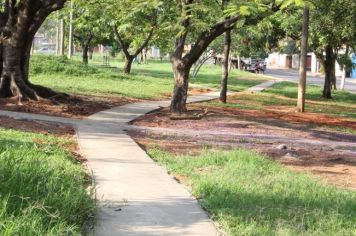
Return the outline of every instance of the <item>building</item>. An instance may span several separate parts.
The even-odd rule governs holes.
[[[297,54],[290,55],[286,54],[276,53],[270,53],[268,59],[267,66],[270,67],[274,68],[293,69],[299,69],[300,63],[300,56]],[[320,64],[317,59],[315,54],[313,53],[308,53],[307,60],[307,70],[313,73],[319,73],[320,71]],[[342,72],[343,71],[340,71],[340,77]],[[338,64],[337,66],[337,70],[339,68]]]
[[[267,66],[271,68],[292,69],[299,69],[300,63],[300,58],[299,54],[295,54],[291,55],[278,53],[271,53],[268,58],[267,61]],[[308,53],[307,60],[307,70],[315,74],[320,73],[321,69],[321,67],[320,63],[317,59],[316,55],[313,53]],[[336,76],[340,77],[343,75],[343,71],[338,63],[336,62],[335,66]],[[350,76],[352,78],[356,78],[356,70],[355,68],[351,71]],[[356,63],[356,54],[353,54],[351,57],[354,63],[355,65]]]

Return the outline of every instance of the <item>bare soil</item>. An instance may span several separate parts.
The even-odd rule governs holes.
[[[30,101],[24,102],[19,106],[14,98],[6,99],[0,99],[0,109],[3,110],[32,113],[47,115],[64,117],[68,118],[81,119],[101,111],[109,109],[116,106],[119,106],[139,101],[138,99],[134,99],[122,97],[112,96],[105,96],[73,95],[68,97],[56,99],[55,102],[47,100],[35,101]]]
[[[214,89],[208,88],[191,87],[190,87],[188,91],[188,96],[204,94],[214,91]],[[171,93],[164,93],[161,95],[168,99],[171,99],[172,95]]]
[[[72,136],[76,133],[72,127],[61,124],[56,124],[45,122],[39,121],[19,120],[3,116],[0,116],[0,127],[22,131],[29,132],[45,134],[50,134],[58,136]]]
[[[54,116],[77,119],[82,119],[101,111],[113,108],[114,107],[142,101],[143,100],[138,99],[116,96],[108,96],[86,95],[72,95],[68,97],[58,98],[54,101],[47,100],[33,101],[27,101],[20,105],[17,102],[17,98],[0,98],[0,110],[31,113]],[[190,88],[188,94],[191,95],[204,94],[213,91],[212,89],[204,88]],[[171,97],[171,93],[167,93],[162,95],[168,99]]]
[[[220,108],[202,104],[188,105],[189,110],[196,110],[200,108],[208,108],[210,112],[203,120],[171,120],[168,109],[162,109],[149,114],[134,121],[132,125],[139,127],[128,132],[145,149],[153,146],[157,146],[166,151],[177,154],[197,154],[205,148],[223,149],[240,148],[245,148],[258,151],[296,171],[309,172],[320,177],[327,182],[343,188],[356,189],[356,135],[347,134],[336,131],[321,129],[320,126],[341,126],[356,130],[356,123],[351,120],[319,114],[308,113],[304,115],[282,109],[276,109],[272,111],[246,110],[233,108]]]

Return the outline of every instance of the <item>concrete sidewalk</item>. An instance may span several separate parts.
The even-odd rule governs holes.
[[[168,174],[166,170],[155,163],[123,130],[128,122],[157,108],[170,105],[168,101],[159,101],[157,102],[145,102],[126,105],[101,112],[89,117],[87,122],[77,125],[77,132],[81,151],[88,160],[94,175],[96,186],[96,193],[98,204],[98,209],[95,228],[95,235],[102,236],[131,235],[217,235],[217,231],[207,215],[195,199],[184,186],[178,183]],[[200,101],[217,98],[215,94],[191,97],[190,101]]]
[[[129,122],[149,112],[159,108],[169,106],[170,101],[154,101],[129,104],[98,113],[89,117],[86,122],[77,126],[78,138],[82,152],[88,160],[95,177],[98,206],[97,222],[95,228],[95,235],[101,236],[118,235],[184,235],[188,236],[199,235],[204,236],[217,235],[218,231],[195,199],[184,186],[178,183],[169,175],[165,169],[157,165],[130,137],[125,134],[124,130]],[[188,102],[199,102],[219,98],[219,92],[211,92],[211,93],[192,96],[188,97]],[[270,81],[249,90],[257,92],[267,88],[275,83]],[[92,126],[93,122],[100,125]]]

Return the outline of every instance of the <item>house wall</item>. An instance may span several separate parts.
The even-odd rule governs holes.
[[[267,66],[271,68],[275,68],[288,69],[286,64],[287,60],[287,54],[274,53],[270,53],[272,54],[269,54]],[[312,58],[311,59],[311,66],[310,71],[313,73],[319,73],[321,68],[320,64],[317,59],[316,55],[313,53],[308,53],[308,57]],[[298,54],[294,54],[293,56],[292,54],[292,69],[299,69],[300,63],[300,57]],[[338,63],[336,63],[336,76],[342,76],[342,71]]]
[[[160,56],[160,49],[155,47],[152,47],[150,51],[150,57],[155,59],[160,58],[161,54]]]
[[[292,68],[294,69],[298,69],[300,66],[300,59],[299,55],[295,54],[293,55],[292,56]]]

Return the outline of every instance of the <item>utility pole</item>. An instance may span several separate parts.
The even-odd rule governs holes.
[[[57,20],[56,35],[56,55],[60,55],[60,26],[59,11],[57,13]]]
[[[346,75],[346,65],[343,65],[343,71],[341,83],[341,90],[344,90],[345,89]],[[349,45],[346,46],[345,56],[349,57]]]
[[[298,101],[297,108],[298,112],[304,112],[305,110],[305,101],[307,72],[306,68],[307,64],[308,43],[309,29],[309,9],[306,5],[304,8],[303,19],[303,31],[302,40],[301,53],[300,74],[299,84],[298,91]]]
[[[60,22],[60,44],[59,49],[60,47],[59,54],[59,55],[64,56],[65,52],[65,23],[64,19],[61,19]]]
[[[72,58],[73,54],[73,3],[71,0],[70,7],[70,18],[69,29],[69,33],[68,50],[68,58]]]

